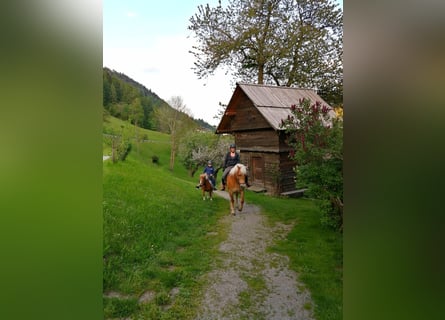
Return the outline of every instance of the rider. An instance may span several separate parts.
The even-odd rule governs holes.
[[[225,156],[223,162],[223,166],[222,164],[224,171],[222,177],[222,186],[221,191],[225,190],[226,181],[225,180],[227,176],[227,175],[232,168],[234,166],[240,162],[240,156],[238,152],[236,152],[236,147],[235,143],[230,145],[230,150]],[[248,182],[248,178],[246,174],[245,181],[247,187],[250,187],[250,184]]]
[[[203,173],[205,173],[214,191],[215,190],[216,190],[215,174],[215,171],[213,165],[212,167],[212,162],[210,159],[207,163],[207,166],[204,168]],[[199,184],[195,187],[198,188],[200,187],[200,184]]]

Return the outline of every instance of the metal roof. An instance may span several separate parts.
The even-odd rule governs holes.
[[[290,109],[291,105],[298,104],[300,98],[308,98],[313,102],[318,101],[324,105],[330,107],[321,97],[317,95],[315,91],[311,89],[302,89],[298,88],[264,85],[238,83],[237,86],[245,93],[269,124],[276,130],[281,130],[280,125],[282,120],[293,114]],[[335,112],[331,110],[331,116],[335,116]]]

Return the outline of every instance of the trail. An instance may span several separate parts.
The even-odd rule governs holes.
[[[293,226],[278,224],[273,227],[267,225],[266,219],[257,206],[245,204],[243,211],[235,216],[226,216],[219,222],[228,226],[229,232],[227,239],[220,244],[218,257],[214,263],[214,268],[206,277],[208,285],[205,289],[201,307],[196,320],[262,319],[269,320],[313,319],[312,313],[313,307],[309,292],[298,281],[297,273],[289,269],[288,257],[269,252],[266,249],[278,239],[284,239]],[[215,191],[217,195],[228,199],[227,192]]]

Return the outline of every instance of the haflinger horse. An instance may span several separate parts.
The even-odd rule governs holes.
[[[205,192],[208,192],[209,197],[212,202],[212,200],[213,188],[208,178],[206,173],[202,173],[204,174],[200,174],[199,179],[200,177],[199,182],[202,192],[202,196],[204,201],[206,199],[205,194]]]
[[[230,198],[230,209],[232,215],[236,215],[235,210],[235,204],[238,208],[238,211],[242,211],[244,202],[244,190],[246,186],[245,179],[247,172],[247,168],[245,165],[238,163],[232,168],[227,176],[226,180],[227,188]]]

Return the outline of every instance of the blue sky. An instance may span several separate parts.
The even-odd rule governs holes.
[[[231,84],[232,79],[224,74],[224,70],[217,71],[215,75],[203,80],[199,80],[191,69],[194,61],[192,55],[188,53],[194,41],[191,32],[186,28],[189,24],[189,18],[197,12],[198,5],[209,3],[212,7],[217,4],[218,0],[166,0],[160,1],[148,0],[103,0],[103,65],[109,68],[125,74],[154,92],[167,101],[173,96],[181,96],[185,104],[195,118],[200,118],[214,125],[218,124],[218,120],[213,119],[219,108],[219,102],[228,103],[234,89]],[[338,1],[342,6],[343,1]],[[222,0],[223,6],[226,1]]]

